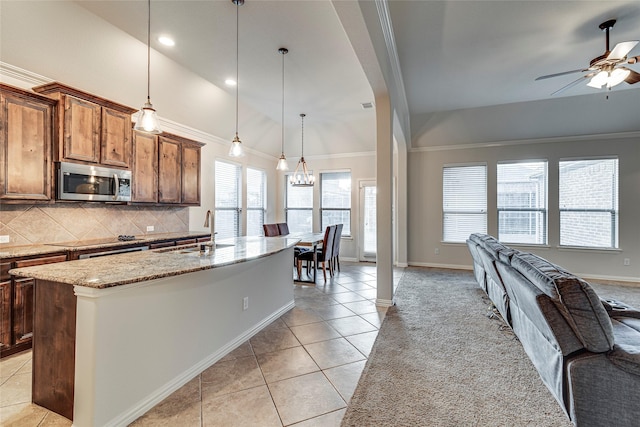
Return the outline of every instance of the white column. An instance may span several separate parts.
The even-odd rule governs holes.
[[[375,97],[376,111],[376,172],[377,200],[376,204],[377,210],[377,297],[376,304],[380,306],[388,306],[393,305],[393,236],[392,215],[393,193],[392,189],[393,183],[393,157],[392,112],[388,95],[380,95]]]

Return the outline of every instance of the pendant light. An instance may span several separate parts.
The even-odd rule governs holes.
[[[284,48],[280,48],[278,51],[282,56],[282,134],[281,151],[281,155],[278,161],[277,165],[276,170],[283,171],[288,171],[288,166],[287,161],[284,152],[284,139],[285,131],[284,110],[285,100],[284,91],[285,74],[284,71],[284,55],[288,54],[288,49]]]
[[[151,0],[148,0],[148,8],[147,57],[147,98],[146,102],[139,112],[134,129],[154,134],[158,134],[162,133],[159,124],[155,109],[153,107],[150,100],[150,52],[151,12]]]
[[[304,118],[306,114],[302,113],[300,114],[301,120],[302,137],[301,140],[302,144],[301,157],[297,165],[294,173],[290,177],[290,182],[292,186],[297,187],[310,187],[314,185],[315,179],[313,175],[309,173],[308,168],[306,162],[304,158]]]
[[[244,4],[244,0],[231,0],[236,6],[236,130],[234,138],[228,154],[231,157],[240,157],[244,156],[244,152],[241,141],[238,134],[238,115],[239,107],[238,109],[239,97],[238,93],[239,83],[239,11],[239,7]]]

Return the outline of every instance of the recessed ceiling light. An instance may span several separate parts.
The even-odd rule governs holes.
[[[158,41],[162,44],[168,46],[173,46],[175,45],[175,41],[169,37],[167,36],[160,36],[159,38],[158,36]]]
[[[226,79],[225,82],[228,86],[234,86],[238,83],[233,79]]]

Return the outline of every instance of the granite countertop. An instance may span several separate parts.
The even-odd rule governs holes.
[[[271,255],[296,245],[300,239],[283,237],[239,237],[217,241],[218,247],[211,253],[200,254],[199,245],[192,245],[143,251],[37,266],[12,269],[9,273],[22,277],[26,277],[100,289],[172,276],[234,264]]]
[[[0,260],[4,259],[38,255],[46,255],[60,253],[64,253],[70,251],[80,251],[89,249],[112,248],[134,244],[152,243],[152,242],[172,239],[193,238],[209,236],[209,232],[196,232],[190,231],[184,232],[160,233],[136,236],[136,240],[130,241],[117,241],[105,242],[105,239],[100,239],[44,244],[25,245],[19,246],[0,247]]]

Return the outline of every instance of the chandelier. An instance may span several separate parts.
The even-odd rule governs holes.
[[[290,177],[289,180],[292,186],[297,187],[310,187],[314,185],[315,181],[315,177],[311,174],[309,172],[306,162],[304,158],[304,118],[306,114],[302,113],[300,114],[302,126],[302,136],[301,140],[302,144],[301,157],[298,163],[294,172]]]

